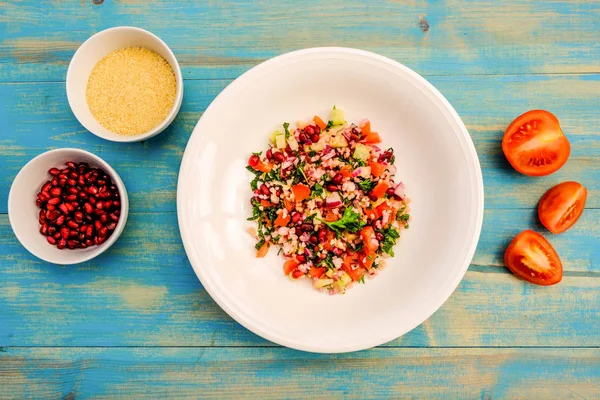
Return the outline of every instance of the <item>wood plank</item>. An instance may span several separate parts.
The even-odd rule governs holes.
[[[437,399],[458,398],[491,398],[597,399],[600,392],[600,349],[378,349],[342,355],[324,355],[304,353],[286,349],[144,348],[105,349],[101,348],[6,348],[0,355],[0,398],[51,398],[56,399],[79,398],[224,398],[247,399],[312,398],[316,399],[421,398]]]
[[[272,345],[238,325],[217,306],[199,283],[183,251],[174,213],[133,213],[121,238],[110,250],[92,261],[76,266],[55,266],[37,260],[22,248],[10,230],[6,215],[0,217],[0,346],[214,346],[249,346]],[[562,235],[550,237],[565,265],[566,275],[559,285],[547,288],[534,286],[520,281],[501,265],[501,255],[511,235],[522,228],[518,224],[529,219],[530,210],[513,210],[509,220],[504,210],[490,210],[486,212],[483,237],[469,271],[457,290],[441,309],[424,324],[388,346],[599,346],[598,328],[600,324],[600,250],[598,246],[600,232],[595,226],[600,217],[600,210],[588,210],[575,229]]]
[[[312,1],[284,0],[279,1],[229,2],[225,7],[222,2],[206,1],[181,2],[177,0],[149,1],[142,2],[107,0],[97,7],[90,1],[68,2],[21,0],[0,3],[0,38],[3,50],[0,54],[0,81],[38,81],[63,80],[71,57],[80,44],[97,31],[119,25],[131,25],[146,28],[163,38],[172,47],[182,66],[185,77],[202,79],[233,78],[261,61],[288,51],[308,47],[335,45],[368,49],[393,58],[426,75],[552,73],[600,72],[600,43],[597,39],[597,27],[600,23],[600,4],[593,0],[538,2],[515,0],[498,2],[449,0],[430,2],[423,0],[375,0],[367,2],[359,0],[330,0],[316,7]]]
[[[542,194],[551,186],[563,180],[580,180],[589,190],[587,208],[600,208],[600,160],[597,156],[600,150],[600,112],[590,105],[600,103],[600,74],[588,75],[557,75],[502,77],[463,76],[459,77],[432,77],[431,81],[445,94],[459,112],[470,131],[479,155],[484,176],[486,209],[534,208]],[[176,185],[179,166],[186,143],[199,117],[213,99],[231,81],[187,81],[183,105],[178,117],[167,131],[149,141],[142,143],[114,143],[103,140],[85,131],[72,114],[67,104],[63,83],[0,84],[0,97],[6,100],[0,104],[0,155],[4,161],[0,171],[0,213],[6,213],[8,192],[15,175],[28,160],[47,149],[61,147],[78,147],[94,152],[109,162],[120,174],[128,189],[132,210],[139,212],[175,211]],[[530,108],[545,108],[557,113],[572,144],[571,160],[560,171],[548,177],[532,178],[518,174],[506,162],[500,147],[502,132],[514,117]]]

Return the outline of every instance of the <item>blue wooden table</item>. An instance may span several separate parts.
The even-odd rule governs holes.
[[[599,1],[457,0],[282,0],[276,1],[82,0],[78,1],[10,0],[0,3],[0,398],[78,398],[82,397],[359,398],[600,398],[600,5]],[[449,99],[463,119],[477,148],[484,174],[486,210],[480,244],[471,265],[458,289],[439,311],[414,331],[377,349],[342,355],[317,355],[281,348],[251,333],[229,318],[211,299],[193,273],[183,249],[176,220],[176,181],[184,147],[201,113],[227,84],[257,63],[290,50],[325,45],[356,47],[374,51],[398,60],[425,76]],[[40,152],[59,147],[78,147],[94,152],[112,164],[124,180],[130,195],[130,217],[123,235],[110,250],[94,260],[75,266],[50,265],[29,255],[13,236],[7,217],[7,197],[12,180],[25,163]],[[180,61],[186,86],[182,111],[168,130],[148,142],[125,144],[106,142],[86,131],[74,118],[67,103],[64,80],[69,60],[79,45],[96,31],[121,24],[149,28],[169,44]],[[589,190],[586,210],[576,227],[559,236],[547,235],[562,258],[566,276],[559,285],[545,289],[516,280],[503,265],[502,254],[510,238],[527,227],[545,232],[536,219],[536,202],[548,187],[565,180],[580,180]],[[500,145],[503,130],[514,117],[531,108],[546,108],[558,116],[573,148],[568,164],[552,176],[534,179],[517,174],[505,161]]]

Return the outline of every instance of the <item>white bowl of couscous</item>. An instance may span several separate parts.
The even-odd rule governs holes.
[[[125,26],[112,28],[97,33],[84,42],[75,53],[69,65],[66,80],[66,87],[69,104],[78,121],[89,131],[104,139],[120,142],[130,142],[146,140],[162,132],[175,118],[180,108],[183,96],[183,82],[179,65],[171,49],[157,36],[143,29]]]

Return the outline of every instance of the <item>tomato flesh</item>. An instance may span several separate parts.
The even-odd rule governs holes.
[[[517,171],[530,176],[542,176],[551,174],[562,167],[566,162],[570,154],[570,143],[562,131],[558,119],[548,111],[540,110],[533,110],[525,113],[515,119],[506,130],[502,142],[502,149],[508,161]]]
[[[543,286],[553,285],[561,281],[563,273],[562,264],[557,253],[550,243],[539,233],[529,230],[525,230],[515,237],[511,242],[505,252],[504,257],[505,265],[516,275],[526,281]]]
[[[542,197],[538,206],[538,215],[542,224],[552,233],[557,234],[564,232],[574,225],[581,215],[584,209],[587,196],[587,189],[578,182],[569,181],[558,184],[547,191]]]

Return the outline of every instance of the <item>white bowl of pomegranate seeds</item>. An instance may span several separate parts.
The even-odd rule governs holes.
[[[43,260],[57,264],[76,264],[92,259],[106,250],[115,242],[123,230],[128,216],[128,199],[125,187],[120,177],[110,165],[96,155],[80,149],[67,148],[48,151],[36,157],[26,164],[17,175],[11,187],[8,202],[9,218],[13,231],[21,243],[30,253]]]

